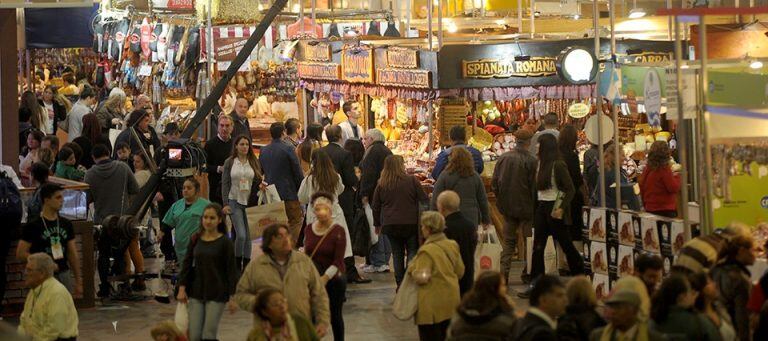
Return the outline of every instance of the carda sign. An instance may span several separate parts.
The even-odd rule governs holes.
[[[492,59],[466,60],[462,61],[462,74],[463,78],[476,78],[480,79],[497,78],[524,77],[538,77],[555,75],[557,71],[555,58],[545,57],[534,57],[529,60],[521,61],[515,61],[511,59]]]
[[[617,55],[619,62],[624,63],[661,63],[665,62],[670,61],[672,57],[672,53],[666,52],[644,52],[644,53],[628,55]]]
[[[369,46],[345,46],[342,55],[342,76],[343,80],[352,83],[374,83],[374,64],[373,49]]]

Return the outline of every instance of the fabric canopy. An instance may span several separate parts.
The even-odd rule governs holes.
[[[91,26],[91,22],[97,12],[98,4],[91,7],[44,9],[25,9],[26,37],[26,45],[28,49],[57,48],[82,48],[91,47],[93,42],[93,30]]]

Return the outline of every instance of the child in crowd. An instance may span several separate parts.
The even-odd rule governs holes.
[[[68,147],[63,147],[59,153],[59,159],[56,165],[55,172],[55,176],[71,180],[82,181],[84,177],[85,173],[83,169],[77,166],[77,160],[74,151]]]
[[[117,143],[115,149],[116,149],[117,159],[119,161],[125,162],[132,170],[133,168],[133,163],[131,157],[131,151],[128,144],[124,142],[119,142],[121,143]]]

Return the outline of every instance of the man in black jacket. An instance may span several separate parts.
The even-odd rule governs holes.
[[[248,137],[248,139],[252,141],[249,122],[247,117],[247,113],[249,108],[249,103],[247,99],[241,97],[236,100],[235,108],[230,115],[233,119],[233,126],[232,137],[236,138],[239,136],[244,135]]]
[[[474,256],[477,245],[477,235],[476,226],[471,222],[465,218],[463,214],[459,211],[460,199],[456,192],[448,190],[441,192],[437,199],[437,209],[445,218],[446,227],[444,232],[449,239],[456,241],[459,246],[461,257],[465,267],[465,271],[463,277],[459,280],[460,292],[462,296],[471,289],[474,279]]]
[[[366,150],[363,158],[360,164],[361,173],[359,195],[360,200],[364,205],[369,203],[369,199],[372,198],[383,169],[384,160],[392,153],[384,143],[385,138],[382,132],[377,129],[369,129],[365,134],[362,141]],[[391,246],[386,236],[380,233],[379,238],[379,242],[372,246],[367,262],[370,263],[364,270],[366,272],[385,272],[389,271],[389,261],[391,254]]]
[[[567,303],[567,299],[564,286],[557,277],[547,275],[543,275],[534,281],[530,296],[530,307],[527,313],[516,325],[511,338],[513,340],[521,340],[525,341],[532,340],[558,340],[556,333],[556,322],[558,317],[564,314]]]
[[[357,176],[355,175],[353,158],[352,154],[343,148],[339,142],[341,139],[341,128],[337,125],[330,125],[325,128],[326,137],[330,143],[321,149],[329,155],[336,171],[341,177],[345,189],[338,199],[345,216],[348,226],[353,227],[355,189],[357,186]],[[370,283],[371,280],[360,276],[355,266],[354,257],[346,257],[345,262],[348,282],[355,283]]]
[[[221,196],[221,182],[224,162],[232,155],[233,145],[232,137],[233,121],[232,117],[227,115],[222,115],[218,117],[217,130],[217,136],[212,138],[206,142],[205,146],[208,174],[210,200],[221,205],[225,205]]]

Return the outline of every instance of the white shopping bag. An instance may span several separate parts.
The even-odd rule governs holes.
[[[475,278],[482,272],[487,270],[500,271],[500,262],[501,254],[503,249],[500,243],[496,230],[493,226],[491,226],[486,230],[481,227],[478,228],[478,243],[475,254]]]
[[[186,335],[189,325],[189,320],[187,304],[185,303],[179,302],[176,309],[174,321],[177,327]]]
[[[558,266],[558,262],[557,253],[554,241],[552,237],[548,237],[544,253],[544,259],[545,273],[550,274],[559,274]],[[526,260],[528,273],[531,273],[532,265],[533,237],[526,237],[526,249],[527,255]]]
[[[278,202],[282,201],[277,190],[275,185],[271,184],[266,187],[266,189],[262,192],[262,196],[265,192],[266,196],[264,200],[265,203],[271,203]]]
[[[109,140],[113,147],[114,145],[115,147],[115,142],[117,138],[122,131],[122,130],[110,128],[109,131],[108,136]]]
[[[366,203],[365,205],[364,203],[364,208],[370,231],[371,239],[371,246],[372,246],[378,243],[379,238],[375,230],[373,215],[372,209],[368,203]]]

